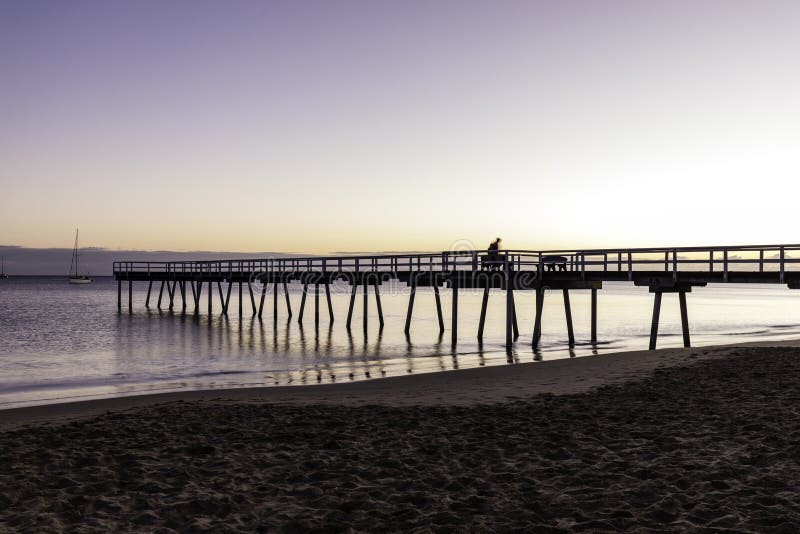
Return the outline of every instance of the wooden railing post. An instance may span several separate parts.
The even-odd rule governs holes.
[[[627,253],[628,274],[628,280],[631,281],[633,280],[632,267],[632,254],[629,250]]]
[[[779,277],[780,283],[784,283],[785,275],[785,249],[782,245],[780,248],[780,275]]]
[[[726,247],[724,250],[723,248],[723,281],[726,282],[728,281],[728,251]]]
[[[673,280],[677,280],[677,249],[673,249]]]

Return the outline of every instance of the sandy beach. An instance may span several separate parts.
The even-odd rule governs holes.
[[[796,531],[800,518],[796,480],[800,479],[800,350],[794,343],[635,352],[409,376],[345,384],[162,394],[0,411],[0,531],[176,531],[271,532],[522,530],[561,531]]]

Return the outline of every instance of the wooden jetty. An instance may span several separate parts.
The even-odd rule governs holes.
[[[128,281],[128,310],[133,311],[133,282],[146,282],[148,286],[145,306],[149,308],[154,282],[159,284],[157,306],[161,309],[164,296],[168,299],[167,307],[172,310],[180,298],[181,310],[186,311],[188,302],[199,314],[205,286],[208,314],[213,313],[213,293],[216,286],[222,313],[227,315],[232,288],[237,287],[239,299],[238,314],[243,316],[243,293],[245,286],[253,315],[262,318],[268,285],[273,287],[273,317],[276,321],[279,313],[279,291],[283,290],[287,317],[293,317],[287,284],[302,283],[303,289],[297,320],[303,322],[307,296],[313,293],[315,324],[320,320],[320,285],[324,290],[330,322],[334,321],[330,285],[342,280],[351,286],[346,328],[351,330],[355,301],[359,287],[363,294],[363,329],[368,327],[368,304],[370,287],[374,295],[380,327],[385,326],[379,290],[383,283],[394,279],[410,287],[404,333],[409,334],[417,287],[433,287],[439,328],[444,333],[445,325],[440,297],[440,287],[452,290],[451,337],[453,345],[457,342],[458,295],[460,289],[484,289],[477,338],[482,341],[490,289],[503,290],[506,300],[505,326],[506,348],[510,351],[519,334],[514,291],[533,291],[536,295],[532,343],[535,348],[539,344],[545,291],[562,291],[569,346],[575,345],[569,293],[573,290],[591,291],[591,342],[597,342],[597,294],[605,281],[626,282],[648,287],[654,298],[649,349],[656,349],[662,294],[677,293],[679,299],[684,346],[691,346],[686,296],[695,287],[703,287],[710,283],[738,284],[757,283],[784,284],[793,289],[800,289],[800,245],[755,245],[751,246],[525,251],[505,250],[491,256],[485,251],[453,251],[436,253],[322,257],[162,262],[114,262],[114,275],[118,283],[118,310],[122,311],[122,282]]]

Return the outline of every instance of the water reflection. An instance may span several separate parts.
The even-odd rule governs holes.
[[[134,313],[116,313],[116,282],[100,280],[86,288],[66,288],[63,280],[4,283],[0,289],[0,324],[2,331],[15,333],[0,340],[0,376],[7,391],[14,390],[13,401],[60,395],[54,391],[149,391],[181,387],[233,387],[243,385],[332,382],[462,368],[595,355],[612,351],[646,349],[653,301],[646,289],[612,285],[600,293],[599,342],[589,343],[589,296],[576,292],[572,299],[576,346],[567,348],[560,299],[549,299],[543,319],[541,347],[531,348],[533,299],[519,298],[516,303],[522,333],[509,356],[505,353],[504,299],[490,299],[483,342],[479,344],[472,327],[477,328],[482,294],[460,293],[459,300],[460,333],[457,345],[452,347],[449,320],[444,333],[440,332],[433,294],[419,287],[410,336],[403,333],[409,293],[402,288],[386,288],[381,297],[386,326],[380,329],[376,308],[371,309],[367,329],[347,330],[342,322],[331,323],[321,301],[320,323],[301,327],[295,320],[277,320],[272,306],[265,306],[263,321],[253,315],[248,290],[231,292],[227,316],[220,313],[219,288],[211,290],[214,314],[207,314],[208,286],[196,300],[198,287],[153,288],[150,309],[144,307],[147,285],[134,286]],[[689,301],[693,343],[697,346],[716,343],[797,338],[800,334],[796,296],[784,288],[719,288],[694,291]],[[678,306],[663,302],[660,346],[679,346],[681,342]],[[346,317],[350,293],[333,291],[332,304],[336,317]],[[441,292],[444,317],[450,318],[451,292]],[[299,304],[299,290],[290,287],[289,298]],[[360,298],[353,319],[363,320]],[[162,293],[162,309],[157,308],[157,291]],[[169,293],[173,295],[173,310],[168,309]]]

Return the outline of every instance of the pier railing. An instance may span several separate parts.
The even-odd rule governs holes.
[[[685,272],[721,273],[726,280],[728,272],[778,272],[782,283],[784,272],[800,270],[800,245],[753,245],[749,246],[729,246],[604,249],[570,250],[501,250],[492,258],[486,250],[446,251],[436,253],[326,256],[195,261],[151,262],[138,262],[124,261],[114,262],[114,273],[173,273],[182,275],[203,274],[299,272],[306,271],[329,272],[430,272],[477,271],[489,268],[516,271],[530,271],[563,270],[569,272],[611,272],[632,274],[640,271],[674,273]]]

